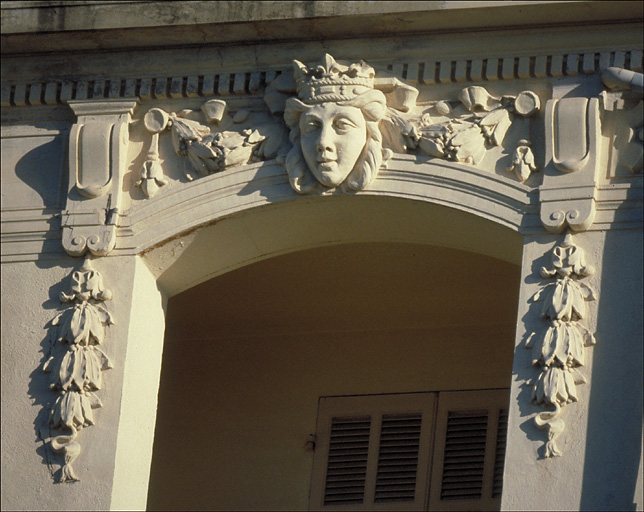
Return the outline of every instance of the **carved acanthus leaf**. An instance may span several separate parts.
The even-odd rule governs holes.
[[[473,165],[479,165],[487,153],[487,148],[501,145],[514,121],[514,116],[529,117],[535,114],[540,108],[540,103],[537,95],[529,91],[522,92],[515,97],[511,96],[495,97],[479,86],[472,86],[462,90],[458,97],[466,111],[460,114],[454,102],[439,101],[416,121],[421,136],[417,144],[421,150],[431,156],[448,159]],[[528,140],[521,139],[513,157],[513,165],[509,170],[515,173],[521,182],[525,181],[531,173],[537,170]],[[433,115],[444,119],[439,122],[433,123]]]
[[[145,115],[145,126],[154,136],[137,184],[149,198],[167,183],[158,162],[158,133],[170,129],[175,153],[185,159],[185,176],[191,180],[250,163],[275,159],[286,167],[292,187],[301,194],[364,190],[376,177],[379,169],[385,166],[392,151],[402,153],[418,149],[431,156],[479,166],[492,147],[503,145],[509,130],[518,119],[523,136],[516,149],[509,169],[523,183],[537,168],[528,139],[529,118],[541,109],[539,97],[531,91],[524,91],[515,96],[495,96],[479,85],[463,88],[457,98],[438,101],[420,113],[424,105],[417,105],[418,89],[394,77],[375,76],[375,70],[365,62],[343,63],[327,54],[320,64],[310,66],[293,60],[293,74],[280,74],[266,89],[264,98],[271,115],[242,109],[230,115],[226,101],[215,99],[204,102],[199,120],[196,111],[166,112],[153,108]],[[328,113],[331,104],[337,117],[358,110],[368,125],[366,142],[362,126],[356,131],[342,129],[342,152],[327,140],[324,156],[314,154],[315,141],[302,147],[302,138],[311,140],[312,130],[302,133],[300,121],[303,112]],[[350,163],[341,155],[356,156]],[[332,121],[325,118],[322,124]]]
[[[535,417],[535,423],[539,428],[548,432],[548,441],[546,445],[546,457],[562,455],[556,445],[555,440],[564,429],[564,422],[558,417],[564,405],[578,400],[576,385],[585,381],[576,368],[584,365],[584,347],[595,344],[595,339],[592,333],[579,322],[586,316],[586,302],[596,300],[596,294],[592,287],[578,280],[594,274],[594,267],[587,265],[584,251],[573,243],[572,237],[569,233],[562,242],[553,249],[551,257],[551,266],[542,268],[540,273],[543,278],[554,278],[555,282],[548,284],[533,297],[533,301],[543,301],[542,316],[548,324],[543,330],[530,334],[526,347],[532,349],[532,362],[541,372],[533,385],[531,401],[537,405],[554,407],[554,411],[542,412]]]
[[[78,480],[71,465],[80,452],[80,446],[75,440],[79,430],[95,424],[93,409],[103,406],[95,392],[101,389],[103,384],[103,371],[110,369],[112,365],[108,357],[100,347],[105,341],[105,326],[114,323],[110,314],[100,302],[111,300],[112,293],[104,287],[102,275],[93,268],[88,258],[79,270],[73,272],[70,290],[60,294],[60,302],[71,304],[52,321],[57,333],[53,338],[50,356],[43,366],[43,371],[50,374],[50,388],[59,393],[50,411],[49,423],[51,428],[70,432],[69,434],[57,435],[52,438],[50,445],[53,451],[62,454],[65,462],[61,472],[61,481],[69,482]]]
[[[283,145],[287,142],[287,135],[282,122],[277,118],[268,118],[260,113],[256,115],[247,110],[239,110],[233,117],[229,117],[227,103],[222,100],[209,100],[201,107],[201,114],[207,124],[194,118],[199,112],[189,110],[169,113],[157,108],[151,109],[144,118],[145,127],[153,136],[149,153],[141,172],[141,178],[135,185],[141,186],[147,197],[151,197],[162,186],[168,183],[158,163],[158,135],[165,130],[170,130],[174,149],[177,156],[186,157],[184,171],[186,178],[191,181],[197,178],[224,171],[225,169],[254,162],[274,159]]]

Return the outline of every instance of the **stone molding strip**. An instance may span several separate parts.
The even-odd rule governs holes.
[[[281,73],[292,71],[286,68],[281,70],[238,72],[184,76],[132,78],[101,78],[72,81],[60,80],[46,82],[3,84],[0,89],[0,106],[5,107],[15,107],[64,104],[71,100],[137,98],[144,100],[190,98],[221,96],[257,95]],[[643,68],[642,49],[524,56],[507,56],[471,59],[430,59],[391,64],[374,62],[378,68],[385,70],[391,75],[414,84],[428,85],[507,80],[551,78],[599,73],[611,66],[640,72]]]
[[[141,237],[150,235],[150,230],[156,230],[160,221],[158,207],[163,212],[170,208],[169,218],[179,214],[178,205],[166,204],[175,193],[184,198],[187,193],[194,198],[182,208],[196,208],[195,212],[201,212],[190,225],[182,226],[180,232],[209,221],[208,213],[211,209],[214,194],[218,197],[234,194],[237,189],[230,182],[230,176],[239,174],[240,186],[247,184],[244,177],[255,176],[259,168],[263,168],[261,176],[256,176],[253,182],[256,187],[288,185],[281,165],[274,168],[270,161],[240,167],[225,173],[206,177],[192,183],[186,183],[163,198],[163,208],[155,202],[144,202],[119,215],[116,232],[117,242],[113,255],[127,255],[138,254],[144,246],[153,245],[169,237],[161,234],[143,243]],[[430,194],[429,202],[452,206],[443,200],[440,188],[450,189],[476,177],[484,181],[491,180],[488,189],[503,185],[510,186],[516,190],[506,200],[506,209],[511,216],[518,215],[516,205],[521,202],[528,201],[525,207],[531,212],[524,215],[522,223],[514,228],[523,234],[538,235],[547,234],[539,220],[537,202],[537,188],[521,200],[525,186],[508,180],[498,183],[498,175],[483,175],[484,171],[451,162],[441,162],[444,169],[427,172],[411,172],[414,167],[410,156],[395,155],[393,160],[400,160],[400,165],[391,164],[389,169],[382,171],[373,189],[362,193],[369,195],[388,195],[387,188],[397,189],[395,182],[402,172],[398,167],[404,166],[405,177],[418,184],[425,183],[424,191]],[[55,208],[5,209],[1,216],[2,263],[57,259],[68,257],[61,245],[62,235],[60,212]],[[642,191],[644,187],[642,177],[638,176],[629,184],[599,185],[596,203],[597,211],[595,221],[588,231],[601,231],[609,229],[641,229],[644,222]],[[222,180],[229,184],[220,193],[212,192]],[[289,192],[281,200],[297,199],[296,195]],[[487,194],[497,195],[498,190],[493,191]],[[392,182],[390,188],[385,182]],[[467,178],[461,173],[470,174]]]

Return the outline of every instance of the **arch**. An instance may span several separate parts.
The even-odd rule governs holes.
[[[404,243],[357,243],[314,248],[269,258],[213,278],[168,300],[165,340],[147,506],[154,510],[216,508],[231,510],[306,510],[314,455],[303,447],[310,434],[321,435],[315,428],[320,397],[387,395],[395,400],[390,406],[399,407],[401,398],[455,390],[487,396],[485,390],[510,388],[520,267],[496,259],[453,249]]]
[[[168,193],[134,208],[131,214],[133,236],[120,249],[142,253],[164,291],[171,296],[216,276],[244,265],[267,258],[313,247],[358,242],[404,242],[444,246],[477,253],[520,264],[523,234],[539,224],[536,193],[528,187],[508,178],[457,163],[397,155],[369,190],[354,194],[319,196],[301,196],[292,191],[283,167],[274,162],[246,166],[176,187]]]
[[[280,260],[280,256],[326,247],[373,243],[402,247],[421,246],[431,250],[436,246],[471,254],[466,267],[470,273],[487,275],[486,256],[514,264],[520,269],[523,252],[523,234],[539,223],[536,195],[530,188],[504,177],[465,165],[398,155],[368,190],[353,194],[313,196],[298,195],[290,187],[284,168],[274,162],[245,166],[179,186],[131,210],[132,228],[129,250],[142,256],[165,299],[170,298],[209,280],[264,260]],[[461,274],[458,264],[452,264],[454,274]],[[150,340],[161,347],[163,339]],[[397,261],[386,261],[385,265],[395,266]],[[130,492],[129,485],[122,485],[124,490]],[[149,427],[154,430],[153,424],[148,417]]]

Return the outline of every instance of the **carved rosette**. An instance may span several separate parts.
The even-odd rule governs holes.
[[[103,381],[102,372],[113,367],[109,359],[101,347],[105,340],[105,326],[114,323],[109,313],[101,303],[111,299],[112,293],[104,287],[102,275],[92,267],[90,260],[86,259],[80,270],[72,272],[72,285],[69,292],[61,292],[60,301],[70,305],[51,322],[56,330],[48,359],[43,367],[43,371],[50,374],[50,388],[59,394],[51,408],[49,422],[51,428],[63,430],[63,435],[54,436],[49,443],[54,452],[62,454],[64,459],[60,480],[64,482],[78,481],[71,465],[80,452],[80,445],[75,441],[79,430],[95,424],[93,409],[103,406],[95,392],[102,388]]]
[[[532,385],[532,395],[531,400],[534,404],[552,408],[552,410],[537,414],[534,420],[537,427],[547,432],[546,457],[560,456],[561,453],[554,442],[564,429],[564,421],[559,417],[561,408],[567,404],[578,400],[576,385],[586,381],[577,369],[584,365],[584,347],[594,345],[596,341],[592,333],[580,322],[586,315],[586,302],[596,300],[594,289],[580,280],[594,273],[594,267],[587,265],[584,251],[573,243],[572,237],[569,233],[562,242],[552,250],[552,265],[541,269],[541,277],[555,279],[534,295],[533,300],[543,302],[542,316],[548,325],[542,330],[531,334],[525,347],[533,350],[532,362],[541,372]]]

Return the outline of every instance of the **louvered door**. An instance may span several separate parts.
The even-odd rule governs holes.
[[[375,491],[375,503],[402,503],[415,501],[417,483],[421,436],[422,416],[421,412],[412,414],[382,415]]]
[[[362,417],[336,417],[332,418],[328,452],[323,505],[343,505],[363,503],[364,499],[371,426],[371,416]]]
[[[499,510],[502,486],[507,418],[508,390],[487,390],[481,391],[440,393],[439,398],[430,495],[429,510]]]
[[[321,398],[317,431],[318,443],[315,454],[310,504],[312,510],[420,510],[424,508],[426,501],[435,401],[435,394],[429,393],[414,394]]]

